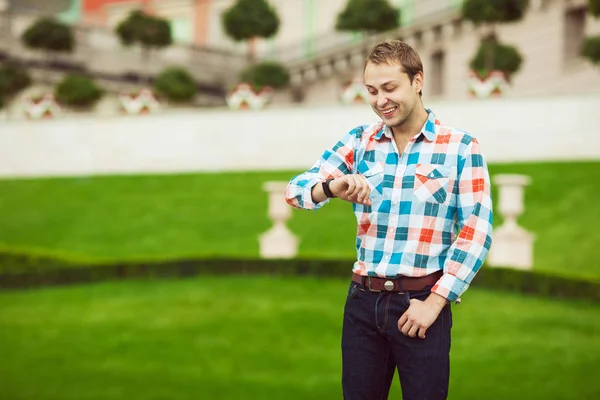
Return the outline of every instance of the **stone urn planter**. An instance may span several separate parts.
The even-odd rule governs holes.
[[[157,112],[161,110],[161,105],[153,91],[150,89],[141,89],[140,91],[131,93],[123,93],[119,94],[119,102],[121,110],[128,115],[137,115],[153,113]]]
[[[482,76],[482,75],[474,71],[470,71],[466,79],[468,89],[471,96],[478,98],[498,97],[507,91],[509,84],[506,74],[502,71],[494,70]]]
[[[259,110],[265,108],[273,97],[274,89],[270,87],[264,87],[259,90],[256,89],[251,85],[247,83],[240,83],[227,95],[226,99],[228,107],[233,110]]]

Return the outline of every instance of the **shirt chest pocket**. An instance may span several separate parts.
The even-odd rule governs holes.
[[[358,164],[357,168],[357,172],[365,177],[371,189],[371,193],[370,198],[373,199],[381,198],[383,194],[384,169],[381,163],[375,162],[371,162],[363,160]]]
[[[441,204],[448,204],[451,199],[451,195],[454,184],[453,168],[449,166],[426,164],[417,164],[415,173],[414,194],[419,201]]]

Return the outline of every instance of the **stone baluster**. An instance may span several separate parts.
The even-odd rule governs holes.
[[[513,174],[494,175],[493,181],[498,187],[499,195],[496,210],[504,217],[504,224],[493,230],[493,243],[489,253],[488,262],[489,266],[504,267],[511,267],[523,269],[530,269],[533,265],[533,247],[534,235],[518,225],[517,218],[524,212],[524,187],[531,182],[528,176]]]
[[[291,207],[285,202],[284,193],[288,182],[270,181],[264,184],[263,189],[268,192],[269,196],[268,216],[271,218],[274,224],[272,228],[259,236],[260,247],[260,256],[263,258],[292,258],[296,256],[298,251],[298,238],[286,227],[286,222],[291,216]]]

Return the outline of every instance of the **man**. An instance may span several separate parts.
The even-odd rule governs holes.
[[[286,190],[286,201],[296,208],[316,210],[333,198],[351,202],[358,221],[356,244],[357,256],[345,306],[342,337],[342,384],[345,399],[387,399],[394,371],[398,370],[404,400],[446,399],[448,390],[451,317],[450,303],[457,300],[466,289],[481,266],[491,245],[492,209],[488,171],[477,140],[463,131],[442,125],[430,110],[424,108],[421,99],[424,78],[421,60],[411,47],[400,41],[386,41],[376,45],[366,60],[363,79],[369,94],[370,105],[382,121],[369,126],[360,126],[348,133],[308,171],[292,179]]]

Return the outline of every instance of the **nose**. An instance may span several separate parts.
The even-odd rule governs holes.
[[[377,99],[376,104],[378,108],[383,108],[388,102],[388,101],[387,97],[383,94],[384,95],[378,95]]]

